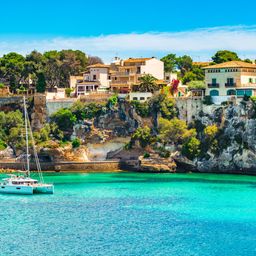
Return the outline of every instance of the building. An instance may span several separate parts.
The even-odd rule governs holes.
[[[245,95],[252,96],[256,96],[256,65],[240,61],[232,61],[224,63],[208,66],[203,68],[205,72],[206,94],[214,97],[221,97],[222,101],[226,101],[230,96],[241,97]]]
[[[132,89],[133,85],[139,84],[139,78],[145,74],[149,74],[153,76],[159,80],[164,80],[164,63],[156,58],[152,57],[153,58],[130,58],[126,60],[120,60],[118,64],[115,65],[116,70],[111,69],[110,74],[111,81],[110,82],[111,90],[120,93],[129,93]]]
[[[76,88],[77,83],[79,83],[83,81],[84,77],[81,75],[79,76],[70,76],[70,83],[69,81],[70,85],[70,89],[71,89],[75,90]]]
[[[79,81],[77,81],[76,86],[76,96],[85,95],[86,95],[90,93],[101,91],[99,92],[107,91],[109,90],[110,84],[110,76],[109,72],[110,66],[108,65],[100,64],[96,64],[94,65],[88,66],[88,72],[83,73],[83,79]]]
[[[164,79],[168,84],[172,83],[173,80],[177,80],[178,78],[177,73],[165,72],[164,75]]]
[[[150,99],[153,95],[151,92],[130,92],[129,95],[129,100],[132,101],[137,101],[144,102]]]

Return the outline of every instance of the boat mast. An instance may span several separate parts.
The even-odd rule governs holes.
[[[30,176],[30,169],[29,154],[29,148],[28,133],[28,124],[27,115],[26,100],[24,95],[23,99],[24,107],[25,124],[26,140],[26,154],[27,170],[27,176]]]

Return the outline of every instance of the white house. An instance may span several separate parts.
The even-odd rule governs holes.
[[[162,81],[164,80],[164,63],[156,58],[152,57],[153,58],[130,58],[126,60],[121,60],[116,67],[116,70],[111,70],[111,83],[110,81],[111,90],[121,93],[129,93],[132,89],[132,85],[139,83],[139,78],[145,74],[149,74]]]
[[[85,73],[84,72],[82,81],[77,82],[76,85],[76,96],[82,95],[86,95],[90,93],[101,91],[108,91],[110,86],[110,84],[109,65],[100,64],[96,64],[94,65],[88,66],[89,71]]]

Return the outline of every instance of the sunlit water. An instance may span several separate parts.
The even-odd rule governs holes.
[[[150,255],[199,256],[218,255],[223,256],[256,255],[256,177],[238,176],[194,174],[150,174],[115,173],[111,174],[47,174],[46,181],[55,183],[55,195],[18,196],[12,195],[0,195],[0,255],[91,255]]]

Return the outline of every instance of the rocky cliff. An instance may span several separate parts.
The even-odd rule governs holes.
[[[213,111],[211,114],[206,114],[202,112],[200,114],[194,122],[203,128],[212,125],[216,125],[218,128],[218,132],[215,137],[216,142],[215,148],[209,146],[203,147],[207,150],[203,153],[199,157],[191,161],[180,155],[175,157],[177,164],[191,171],[195,170],[201,172],[244,173],[256,173],[256,120],[255,103],[251,101],[242,101],[238,104],[230,104],[225,106],[221,106]],[[202,131],[199,135],[201,142],[206,144],[206,138]]]

